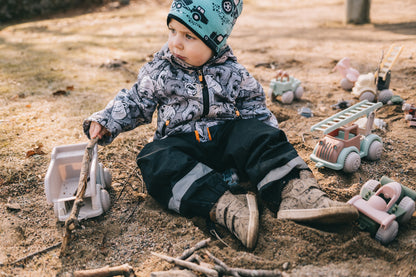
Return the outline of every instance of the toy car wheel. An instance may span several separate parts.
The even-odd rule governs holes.
[[[405,121],[411,121],[413,117],[411,116],[413,115],[408,114],[406,115],[405,116]]]
[[[372,160],[372,161],[380,159],[381,155],[382,155],[383,147],[381,142],[377,141],[373,141],[370,145],[368,151],[367,159]]]
[[[294,95],[295,93],[295,98],[297,99],[301,99],[302,95],[303,97],[304,90],[302,86],[298,86],[296,89]]]
[[[104,174],[103,174],[105,188],[110,188],[112,183],[112,176],[110,170],[106,168],[104,168]]]
[[[411,107],[411,105],[407,103],[405,104],[403,104],[402,109],[404,111],[409,111]]]
[[[385,89],[381,91],[380,92],[377,98],[378,101],[384,103],[382,104],[387,104],[390,99],[391,101],[392,95],[393,97],[393,93],[392,91],[388,89]]]
[[[273,89],[271,87],[268,92],[268,96],[271,102],[277,102],[277,100],[273,93]]]
[[[350,152],[345,159],[343,171],[347,173],[351,173],[357,171],[360,166],[361,162],[361,159],[359,154],[355,152]]]
[[[103,189],[101,189],[100,193],[101,198],[101,202],[104,212],[108,211],[108,210],[110,207],[111,203],[111,199],[109,194],[107,190]]]
[[[340,82],[340,85],[342,89],[347,90],[347,91],[352,89],[354,85],[354,83],[349,81],[347,78],[343,78]]]
[[[400,218],[399,222],[401,223],[405,223],[409,221],[411,218],[415,210],[415,201],[410,198],[411,197],[405,196],[400,202],[398,206],[398,207],[403,209],[406,211],[404,215]]]
[[[292,103],[292,102],[294,98],[294,92],[292,91],[287,91],[282,94],[281,100],[283,104],[288,104]]]
[[[375,192],[379,189],[381,185],[379,181],[375,180],[368,180],[362,187],[360,191],[360,195],[364,198],[367,193],[370,192]]]
[[[375,98],[374,92],[373,94],[371,91],[366,91],[362,93],[359,98],[361,100],[359,101],[368,100],[370,102],[374,102]]]
[[[385,229],[381,227],[378,230],[375,236],[375,239],[379,241],[383,244],[387,244],[394,240],[394,239],[397,235],[398,231],[398,225],[397,221],[394,221]]]

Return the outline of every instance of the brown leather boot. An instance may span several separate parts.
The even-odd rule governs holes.
[[[218,201],[212,209],[210,214],[211,220],[227,228],[231,233],[237,237],[246,248],[251,249],[255,247],[257,241],[259,224],[259,215],[256,197],[253,193],[241,194],[233,194],[229,191],[226,191],[224,195],[220,197]]]
[[[311,172],[306,170],[300,171],[300,178],[291,180],[282,191],[282,199],[277,216],[278,219],[287,219],[300,222],[330,224],[350,222],[357,219],[359,215],[358,210],[353,206],[349,204],[331,200],[324,192],[320,190],[316,180]]]

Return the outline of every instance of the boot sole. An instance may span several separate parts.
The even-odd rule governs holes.
[[[251,250],[255,247],[257,241],[259,224],[259,215],[256,197],[253,193],[249,193],[247,194],[246,195],[247,203],[249,211],[249,219],[247,236],[247,240],[246,247]]]
[[[312,223],[329,224],[334,224],[349,223],[359,218],[359,213],[357,209],[351,205],[346,205],[344,206],[339,206],[326,208],[308,209],[302,209],[284,210],[277,212],[277,219],[283,219],[292,220],[298,222]]]

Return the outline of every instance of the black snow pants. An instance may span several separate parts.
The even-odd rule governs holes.
[[[148,143],[137,156],[137,164],[140,169],[149,194],[165,207],[186,216],[200,216],[207,217],[212,207],[225,192],[230,189],[225,173],[231,169],[235,171],[240,181],[248,181],[255,186],[260,198],[275,207],[276,212],[280,201],[281,191],[288,180],[299,177],[299,170],[308,169],[307,164],[298,156],[297,152],[288,141],[283,131],[270,126],[256,119],[240,119],[210,128],[211,140],[206,142],[199,142],[194,133],[181,134]]]

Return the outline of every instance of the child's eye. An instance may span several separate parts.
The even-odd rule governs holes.
[[[194,39],[194,37],[188,34],[186,34],[186,38],[189,39]]]
[[[175,34],[176,32],[176,30],[175,29],[169,28],[170,33]]]

